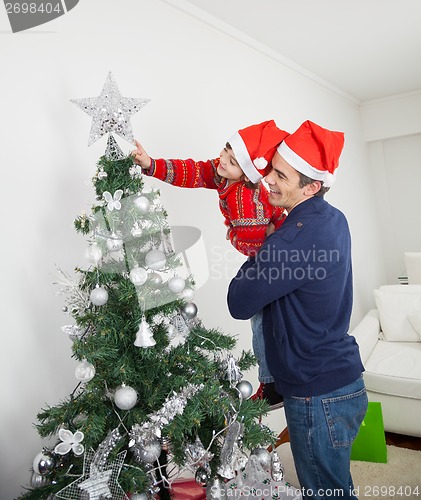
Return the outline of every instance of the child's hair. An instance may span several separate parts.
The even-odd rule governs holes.
[[[257,189],[258,185],[258,183],[252,183],[250,180],[246,179],[248,180],[244,180],[244,183],[247,188],[252,189]],[[226,146],[227,149],[232,151],[232,148],[229,142],[228,143],[227,141]],[[245,174],[243,172],[243,174],[245,178]],[[241,169],[241,164],[240,167]]]

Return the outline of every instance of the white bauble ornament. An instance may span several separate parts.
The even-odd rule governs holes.
[[[240,393],[242,398],[245,399],[249,399],[251,396],[253,392],[253,388],[250,382],[249,382],[245,380],[241,380],[236,386],[237,389]]]
[[[88,261],[96,265],[102,258],[103,254],[101,249],[97,243],[92,243],[88,248],[85,253],[85,256]]]
[[[129,410],[133,408],[136,404],[138,399],[137,392],[132,387],[123,385],[117,389],[114,395],[114,401],[117,407],[123,410]]]
[[[169,280],[168,285],[169,290],[174,293],[179,293],[183,291],[185,287],[185,281],[182,277],[176,276],[174,276]]]
[[[168,324],[170,325],[167,325],[167,336],[169,340],[174,339],[177,333],[177,331],[173,324]]]
[[[190,288],[185,288],[180,294],[180,298],[186,300],[187,302],[191,302],[193,300],[194,296],[194,290]]]
[[[158,249],[154,249],[149,251],[146,255],[145,260],[146,266],[151,269],[156,271],[164,268],[166,264],[166,258],[165,253]]]
[[[144,196],[138,196],[134,201],[134,203],[138,209],[141,214],[145,214],[149,211],[150,207],[150,203],[149,199]]]
[[[106,243],[107,249],[111,252],[116,252],[122,249],[123,247],[123,240],[120,238],[114,233],[112,233],[110,237],[107,239]]]
[[[136,454],[136,458],[138,458],[143,461],[147,463],[152,463],[156,461],[159,457],[161,453],[162,448],[159,440],[153,440],[145,444],[144,444],[142,448],[137,450]]]
[[[153,272],[151,273],[150,273],[148,278],[149,282],[152,286],[157,288],[162,284],[163,280],[162,276],[159,273]]]
[[[180,312],[184,319],[192,319],[197,315],[198,309],[196,305],[192,302],[185,304],[181,307]]]
[[[139,326],[134,345],[138,347],[146,348],[154,346],[156,343],[153,337],[153,333],[150,328],[145,318],[143,318]]]
[[[144,284],[147,280],[148,276],[147,272],[144,268],[136,266],[131,270],[131,271],[129,276],[130,280],[134,285],[139,286]]]
[[[251,453],[251,455],[256,456],[259,462],[259,463],[265,471],[267,471],[271,470],[272,461],[272,457],[268,450],[264,448],[255,448]]]
[[[101,306],[106,304],[108,300],[108,293],[106,289],[97,285],[96,288],[91,291],[90,296],[90,300],[94,306]]]
[[[95,375],[95,367],[85,359],[80,362],[80,364],[76,367],[75,374],[76,377],[79,381],[83,382],[87,382],[93,379]]]
[[[37,474],[44,476],[48,475],[52,473],[56,464],[56,460],[52,454],[48,452],[43,450],[36,455],[33,461],[33,471]]]

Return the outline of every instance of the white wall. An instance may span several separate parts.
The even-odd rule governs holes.
[[[373,191],[377,204],[378,224],[381,229],[381,234],[387,283],[398,283],[398,277],[406,274],[404,255],[404,251],[421,252],[421,198],[418,193],[421,179],[421,92],[413,92],[408,94],[395,96],[364,103],[361,107],[361,113],[364,138],[368,143]]]
[[[1,252],[3,347],[0,353],[3,387],[0,446],[2,458],[1,498],[14,498],[29,479],[28,469],[41,447],[40,440],[32,425],[41,406],[57,404],[73,390],[75,362],[71,358],[71,343],[61,331],[61,326],[73,321],[61,311],[64,302],[56,293],[56,265],[67,271],[87,264],[84,259],[85,241],[73,230],[73,220],[83,209],[88,211],[94,199],[90,182],[97,161],[106,148],[104,139],[87,148],[91,118],[71,103],[70,99],[99,95],[108,72],[112,71],[123,96],[152,98],[151,102],[130,120],[136,135],[152,156],[214,158],[233,131],[253,123],[274,118],[281,127],[292,131],[308,118],[327,127],[346,132],[346,141],[337,182],[326,198],[347,214],[353,238],[355,289],[354,324],[372,305],[371,290],[386,279],[381,254],[381,242],[370,181],[367,149],[363,140],[359,111],[356,103],[247,46],[162,2],[154,0],[122,0],[118,2],[84,1],[63,17],[31,31],[11,35],[5,14],[0,20],[1,105],[2,117],[0,121],[3,215]],[[250,324],[231,319],[224,301],[229,280],[242,261],[227,241],[215,193],[201,190],[182,191],[160,183],[162,198],[172,225],[189,225],[200,228],[208,251],[209,281],[197,293],[195,300],[204,324],[238,336],[240,349],[251,349]],[[282,416],[273,415],[272,422],[282,428]],[[118,141],[126,153],[132,148],[129,144]],[[255,371],[246,376],[255,384]],[[147,186],[157,181],[147,180]]]

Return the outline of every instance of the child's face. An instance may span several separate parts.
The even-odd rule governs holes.
[[[233,181],[240,180],[244,174],[235,157],[233,150],[227,144],[221,152],[220,155],[220,163],[217,170],[218,174],[222,177]]]

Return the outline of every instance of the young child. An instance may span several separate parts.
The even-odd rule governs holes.
[[[218,193],[220,209],[224,217],[227,228],[227,237],[238,251],[247,256],[255,255],[268,234],[280,227],[286,218],[282,208],[273,206],[269,203],[267,190],[259,181],[266,173],[277,147],[289,134],[278,128],[272,119],[240,130],[231,137],[221,152],[219,158],[203,161],[172,159],[151,159],[141,145],[136,140],[136,148],[132,153],[135,162],[141,166],[144,174],[154,177],[178,187],[215,189]],[[273,380],[267,367],[265,356],[261,314],[259,313],[252,318],[253,350],[259,365],[259,378],[260,386],[253,398],[262,397],[268,401],[272,409],[282,406],[282,397],[276,393]]]

